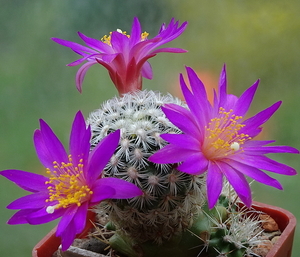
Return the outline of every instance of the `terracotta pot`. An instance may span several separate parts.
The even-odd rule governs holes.
[[[283,209],[278,207],[265,204],[264,203],[254,202],[252,207],[259,211],[262,211],[270,215],[277,223],[282,233],[279,240],[277,241],[268,254],[267,257],[291,257],[292,248],[295,229],[296,223],[296,219],[293,214]],[[60,238],[56,237],[55,234],[56,228],[54,228],[33,248],[32,255],[34,257],[52,257],[53,253],[57,250],[60,244]],[[93,226],[90,220],[94,220],[95,214],[89,211],[88,218],[86,227],[84,230],[77,238],[84,238],[88,232]]]

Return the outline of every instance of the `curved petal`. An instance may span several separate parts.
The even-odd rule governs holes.
[[[62,217],[57,227],[56,236],[61,236],[62,234],[66,229],[75,216],[78,209],[78,206],[75,204],[71,205],[73,206],[68,207],[62,216]]]
[[[32,173],[20,170],[4,170],[0,172],[0,174],[13,182],[23,189],[28,190],[26,191],[34,192],[43,191],[47,189],[48,185],[46,185],[46,183],[49,179],[46,177],[39,174]]]
[[[100,40],[99,40],[92,38],[88,37],[82,33],[80,32],[78,32],[79,37],[86,43],[86,45],[92,48],[96,49],[100,52],[105,53],[113,53],[112,47],[105,43],[104,43]]]
[[[153,77],[153,73],[152,68],[150,63],[146,61],[143,65],[141,71],[143,77],[151,80]]]
[[[187,50],[179,48],[172,48],[168,47],[170,48],[160,48],[150,52],[152,53],[150,54],[155,54],[164,52],[165,53],[184,53],[188,52]]]
[[[260,126],[266,122],[277,110],[280,106],[281,105],[281,101],[275,103],[274,104],[262,111],[258,113],[254,116],[244,121],[243,124],[246,126],[240,130],[240,133],[244,133],[249,135],[252,137],[256,136],[261,130]]]
[[[130,37],[130,48],[131,48],[136,44],[141,41],[141,26],[139,21],[137,17],[134,17],[134,18],[131,30]]]
[[[62,251],[65,251],[70,247],[74,240],[76,236],[76,227],[74,219],[73,218],[65,230],[63,232],[60,237],[61,237]]]
[[[244,144],[244,147],[248,147],[246,148],[248,149],[252,147],[257,147],[264,146],[268,144],[270,144],[276,142],[275,140],[248,140],[250,141],[246,141]]]
[[[74,217],[74,221],[76,229],[76,234],[78,234],[82,232],[86,224],[88,209],[88,202],[85,202],[80,205],[82,206],[79,206],[76,213]]]
[[[193,94],[197,97],[198,101],[202,101],[207,102],[208,96],[207,98],[207,93],[205,87],[203,83],[199,78],[194,70],[190,67],[186,67],[186,69],[188,77],[191,87]],[[183,86],[185,84],[183,80],[182,79],[183,84],[182,82]]]
[[[207,179],[207,191],[208,205],[209,209],[212,209],[216,204],[221,193],[223,185],[223,176],[222,171],[216,162],[209,162],[208,166]]]
[[[144,41],[141,41],[139,42],[130,49],[130,53],[131,59],[134,55],[138,61],[139,60],[150,54],[151,56],[151,49],[152,51],[155,47],[156,49],[155,43],[160,41],[162,39],[160,38],[151,38],[153,39],[148,39]],[[155,55],[154,53],[153,55]]]
[[[86,73],[89,68],[93,65],[97,63],[97,61],[91,61],[89,62],[88,62],[81,66],[78,70],[76,74],[75,80],[76,82],[76,86],[79,92],[81,93],[82,91],[82,84]]]
[[[12,225],[22,224],[26,224],[28,223],[27,216],[39,210],[37,209],[24,209],[15,213],[7,222],[7,224]]]
[[[255,167],[247,165],[231,159],[231,160],[227,162],[230,166],[239,171],[245,175],[257,181],[266,185],[274,187],[281,190],[283,189],[280,183],[275,179],[266,174],[262,171]]]
[[[113,31],[111,34],[111,45],[115,52],[122,53],[124,53],[129,50],[129,39],[126,34],[125,36],[124,34],[117,31]]]
[[[44,158],[42,159],[48,158],[50,162],[51,161],[55,161],[59,163],[64,162],[68,163],[68,156],[64,148],[64,147],[60,141],[49,126],[44,120],[40,119],[40,125],[41,137],[35,138],[34,143],[35,141],[35,146],[37,153],[38,156]],[[45,147],[48,151],[49,152],[44,152]],[[48,154],[50,155],[44,155],[44,153]],[[51,168],[54,165],[52,164]],[[43,145],[44,143],[44,146],[40,146]],[[36,134],[33,135],[36,136]]]
[[[158,42],[152,47],[155,48],[159,46],[169,42],[175,39],[181,35],[184,31],[187,28],[185,27],[189,24],[187,22],[183,22],[179,28],[178,27],[179,22],[177,20],[176,23],[174,18],[173,17],[167,27],[165,27],[165,24],[162,25],[159,33],[155,38],[162,38],[161,41]],[[150,49],[147,50],[150,51]]]
[[[151,64],[148,62],[144,62],[144,64],[143,64],[141,72],[142,72],[142,76],[147,79],[152,79],[153,75]]]
[[[162,107],[161,108],[164,113],[169,120],[182,131],[187,134],[189,134],[198,138],[201,138],[201,133],[197,125],[196,125],[192,115],[185,109],[183,107],[179,108],[181,106],[176,106],[176,110],[174,104],[167,104]]]
[[[65,208],[60,208],[55,210],[54,213],[50,214],[46,212],[46,208],[47,207],[43,208],[34,212],[33,212],[26,217],[29,224],[33,225],[37,225],[47,223],[56,219],[62,216],[66,210]]]
[[[184,150],[179,147],[174,145],[169,144],[164,147],[156,152],[147,159],[152,162],[161,164],[176,163],[186,160],[191,154],[195,154],[195,152],[194,150],[184,149]]]
[[[252,199],[250,187],[246,179],[243,174],[238,171],[234,169],[226,163],[224,162],[219,162],[220,169],[221,169],[223,173],[226,177],[228,181],[233,187],[239,197],[249,209],[252,203]]]
[[[80,64],[85,61],[87,61],[85,60],[89,57],[88,56],[84,56],[86,57],[81,58],[70,63],[65,66],[76,66]],[[76,53],[81,55],[81,53],[77,52]]]
[[[46,204],[46,199],[50,198],[49,197],[49,192],[45,191],[44,192],[40,192],[28,195],[22,197],[17,199],[11,203],[6,207],[9,209],[38,209],[44,207]]]
[[[52,168],[53,166],[53,158],[49,150],[44,141],[43,135],[42,134],[40,130],[35,130],[34,135],[34,143],[36,151],[36,153],[41,163],[47,168]]]
[[[261,155],[260,156],[254,155],[240,154],[236,156],[231,156],[231,160],[232,159],[238,162],[254,167],[258,169],[262,169],[279,174],[287,175],[291,176],[297,174],[296,170],[291,167],[273,160],[265,156]]]
[[[89,53],[98,53],[98,52],[92,49],[74,42],[62,39],[56,38],[51,38],[53,41],[59,44],[70,48],[74,51],[83,51]]]
[[[259,81],[258,79],[254,84],[243,93],[237,101],[235,105],[234,110],[235,115],[240,116],[244,116],[247,112],[251,104],[254,97],[256,91],[258,87]]]
[[[82,113],[79,110],[75,116],[72,126],[72,127],[70,135],[70,146],[69,146],[71,157],[72,155],[73,165],[74,163],[76,167],[79,162],[81,158],[83,160],[87,163],[88,159],[90,147],[90,143],[91,133],[90,127],[86,128],[86,124]],[[84,166],[87,164],[83,162]]]
[[[92,183],[93,182],[99,177],[106,165],[109,161],[116,149],[119,143],[120,139],[120,130],[118,130],[112,133],[111,133],[99,142],[98,144],[93,150],[90,155],[89,166],[88,164],[87,174],[87,178],[88,183]]]
[[[191,69],[188,70],[188,66],[187,69],[190,82],[190,84],[194,94],[190,91],[185,83],[182,75],[180,75],[180,83],[182,92],[187,103],[193,115],[194,120],[198,123],[199,128],[203,128],[207,123],[208,119],[209,104],[207,98],[206,92],[203,84],[198,78],[194,71]]]
[[[91,195],[90,203],[93,204],[97,204],[101,202],[103,200],[111,198],[111,196],[115,194],[115,189],[107,185],[103,185],[103,184],[98,185],[99,181],[100,181],[105,178],[101,178],[96,181],[94,186],[92,190],[93,192],[92,197]]]
[[[226,108],[227,102],[227,79],[226,70],[226,66],[224,63],[224,65],[221,72],[219,80],[219,90],[218,88],[219,95],[218,110],[221,107]]]
[[[200,147],[200,142],[195,138],[187,134],[163,134],[159,136],[166,141],[181,148],[188,149],[196,151],[199,151]]]
[[[256,146],[258,147],[252,146],[254,147],[250,146],[249,148],[248,144],[246,148],[245,146],[246,152],[246,154],[257,155],[272,153],[288,153],[299,154],[299,150],[293,147],[287,146]]]
[[[209,162],[204,156],[201,152],[196,152],[196,153],[189,155],[184,161],[181,165],[179,165],[177,169],[185,173],[191,174],[194,175],[198,175],[204,173],[207,169]]]
[[[129,182],[125,181],[124,180],[115,178],[108,177],[106,178],[102,178],[97,181],[93,190],[94,194],[97,195],[93,199],[93,201],[98,200],[96,201],[101,201],[101,200],[110,198],[111,199],[125,199],[130,198],[144,194],[143,193],[141,189],[140,189],[135,185]],[[110,188],[114,190],[106,190]]]

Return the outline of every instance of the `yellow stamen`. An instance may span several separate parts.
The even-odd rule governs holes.
[[[106,35],[104,35],[101,39],[101,41],[111,46],[111,36],[112,32],[110,32],[108,36]],[[141,41],[145,41],[149,35],[150,34],[146,32],[142,32],[144,33],[141,33]],[[120,33],[127,36],[129,39],[130,37],[130,36],[129,34],[128,36],[126,31],[123,31],[120,29],[115,30],[119,33]]]
[[[242,145],[248,140],[252,138],[249,135],[238,132],[246,125],[240,124],[240,120],[244,117],[233,114],[233,110],[227,111],[222,107],[219,109],[219,113],[218,117],[211,119],[211,120],[206,128],[206,133],[204,142],[203,147],[203,152],[208,159],[216,159],[221,158],[233,153],[242,149]]]
[[[145,32],[144,31],[141,35],[141,41],[145,41],[149,35],[149,33]]]
[[[53,165],[54,170],[47,169],[47,173],[50,174],[49,181],[44,182],[50,186],[47,188],[49,191],[49,197],[45,202],[59,202],[52,206],[48,206],[46,210],[49,213],[53,213],[55,209],[60,208],[66,208],[73,204],[79,206],[93,193],[90,189],[85,183],[85,179],[83,176],[83,160],[81,159],[76,167],[73,165],[71,156],[69,156],[69,163],[63,163],[65,162],[60,163],[54,162]]]

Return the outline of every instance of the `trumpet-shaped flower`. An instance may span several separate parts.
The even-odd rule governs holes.
[[[148,32],[142,32],[138,18],[135,17],[133,23],[130,35],[124,32],[119,29],[115,31],[111,32],[109,36],[105,36],[100,40],[88,37],[78,31],[78,34],[87,46],[83,46],[77,43],[57,38],[52,38],[53,41],[70,48],[76,53],[83,57],[67,65],[72,66],[78,65],[85,61],[88,61],[80,67],[76,75],[76,84],[77,88],[81,93],[83,80],[88,69],[93,65],[99,63],[104,66],[107,70],[120,95],[137,90],[142,89],[142,77],[152,80],[152,68],[148,61],[152,57],[161,52],[180,53],[187,52],[179,48],[157,48],[173,40],[182,34],[188,24],[185,22],[179,26],[179,22],[172,19],[168,25],[162,24],[160,29],[158,35],[151,39],[148,39]]]
[[[56,235],[62,238],[62,249],[65,250],[69,247],[78,233],[82,232],[85,225],[88,208],[96,204],[105,199],[112,198],[120,199],[127,198],[131,198],[142,194],[141,190],[131,183],[115,178],[102,178],[101,173],[113,154],[119,142],[120,136],[120,130],[112,133],[102,140],[94,150],[90,153],[90,145],[91,131],[89,126],[87,129],[82,113],[78,112],[74,120],[70,136],[70,153],[68,154],[59,140],[48,125],[42,120],[40,120],[40,129],[36,130],[34,134],[34,143],[37,154],[41,162],[46,168],[49,177],[20,170],[5,170],[0,172],[0,174],[31,193],[14,201],[7,206],[8,209],[20,209],[9,219],[8,224],[21,224],[25,223],[34,224],[40,224],[48,222],[57,218],[62,217],[57,228]]]
[[[220,78],[218,93],[214,94],[213,105],[208,101],[204,85],[191,68],[186,68],[190,84],[191,90],[187,86],[182,76],[180,78],[181,88],[189,109],[173,104],[167,104],[162,108],[169,120],[181,130],[184,134],[164,134],[160,136],[170,143],[149,158],[149,160],[158,163],[180,163],[178,169],[183,172],[196,175],[207,172],[207,196],[210,209],[215,205],[222,190],[224,175],[235,190],[242,201],[250,208],[252,202],[251,191],[245,176],[249,177],[261,183],[280,189],[283,189],[278,181],[261,170],[264,170],[285,175],[295,175],[296,171],[291,167],[273,160],[264,155],[271,153],[300,153],[297,149],[287,146],[269,146],[273,141],[261,141],[253,139],[262,131],[262,126],[274,113],[279,107],[282,102],[277,102],[266,109],[247,119],[244,118],[249,108],[257,88],[259,81],[255,83],[239,97],[227,93],[226,71],[224,66]]]

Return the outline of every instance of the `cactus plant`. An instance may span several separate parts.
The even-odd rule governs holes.
[[[16,200],[7,207],[20,210],[9,220],[11,224],[29,223],[40,224],[62,216],[56,235],[62,238],[62,250],[66,250],[71,244],[76,235],[82,231],[85,224],[88,206],[98,213],[107,215],[109,222],[105,225],[107,230],[116,231],[109,239],[109,244],[117,253],[127,257],[233,257],[260,256],[256,249],[264,240],[262,226],[263,220],[251,210],[252,198],[247,176],[261,183],[281,189],[280,183],[261,170],[287,175],[295,175],[296,171],[291,167],[267,158],[266,153],[300,153],[297,149],[287,146],[267,146],[274,141],[261,141],[253,139],[262,131],[261,127],[281,105],[279,101],[251,118],[244,119],[258,86],[258,80],[239,97],[227,94],[227,83],[225,65],[221,73],[218,93],[214,92],[214,101],[209,103],[204,85],[191,68],[186,67],[190,88],[180,76],[181,87],[186,103],[169,94],[163,95],[159,92],[142,90],[142,77],[152,79],[152,70],[148,60],[161,52],[182,53],[186,51],[179,48],[157,48],[181,35],[188,23],[180,25],[173,18],[168,25],[162,25],[157,36],[149,40],[147,32],[142,33],[139,21],[135,17],[130,35],[118,29],[99,41],[78,33],[87,46],[56,38],[54,41],[70,48],[84,57],[68,65],[73,66],[88,61],[79,68],[76,77],[76,85],[80,92],[86,71],[94,64],[100,64],[106,68],[119,93],[119,97],[115,97],[107,101],[97,110],[93,111],[85,121],[80,111],[75,117],[70,135],[70,156],[47,124],[41,120],[41,129],[35,132],[34,140],[38,156],[50,174],[50,178],[17,170],[5,170],[0,174],[33,194]]]
[[[98,62],[106,68],[120,95],[107,101],[89,115],[87,122],[92,131],[91,150],[95,148],[101,140],[114,131],[121,130],[120,143],[101,176],[121,179],[134,184],[142,190],[143,194],[130,199],[107,199],[96,206],[96,212],[108,215],[109,221],[105,228],[116,231],[109,241],[112,248],[129,257],[140,257],[171,256],[184,257],[215,256],[242,257],[248,255],[256,256],[254,249],[261,241],[261,221],[239,205],[240,200],[250,209],[252,200],[250,188],[244,174],[267,185],[282,189],[278,181],[265,174],[261,169],[288,175],[296,174],[294,169],[266,158],[263,154],[273,152],[282,152],[299,153],[297,149],[285,146],[265,146],[271,141],[256,141],[252,139],[261,131],[261,126],[279,107],[280,101],[248,120],[243,118],[249,107],[258,85],[258,81],[239,98],[228,94],[225,66],[220,77],[219,92],[214,94],[213,105],[208,101],[204,86],[191,68],[187,68],[191,91],[181,76],[180,82],[186,103],[169,94],[163,95],[158,92],[142,90],[142,77],[152,78],[152,71],[147,60],[159,52],[182,52],[186,50],[175,48],[164,48],[155,50],[155,48],[178,37],[188,24],[184,23],[179,27],[173,18],[167,27],[163,24],[157,36],[148,40],[148,33],[142,33],[138,20],[135,18],[130,35],[120,30],[113,32],[102,41],[89,38],[82,34],[78,34],[90,48],[60,39],[52,39],[56,42],[70,48],[84,57],[70,65],[75,65],[87,61],[77,72],[76,80],[77,88],[81,91],[82,81],[88,68]]]

